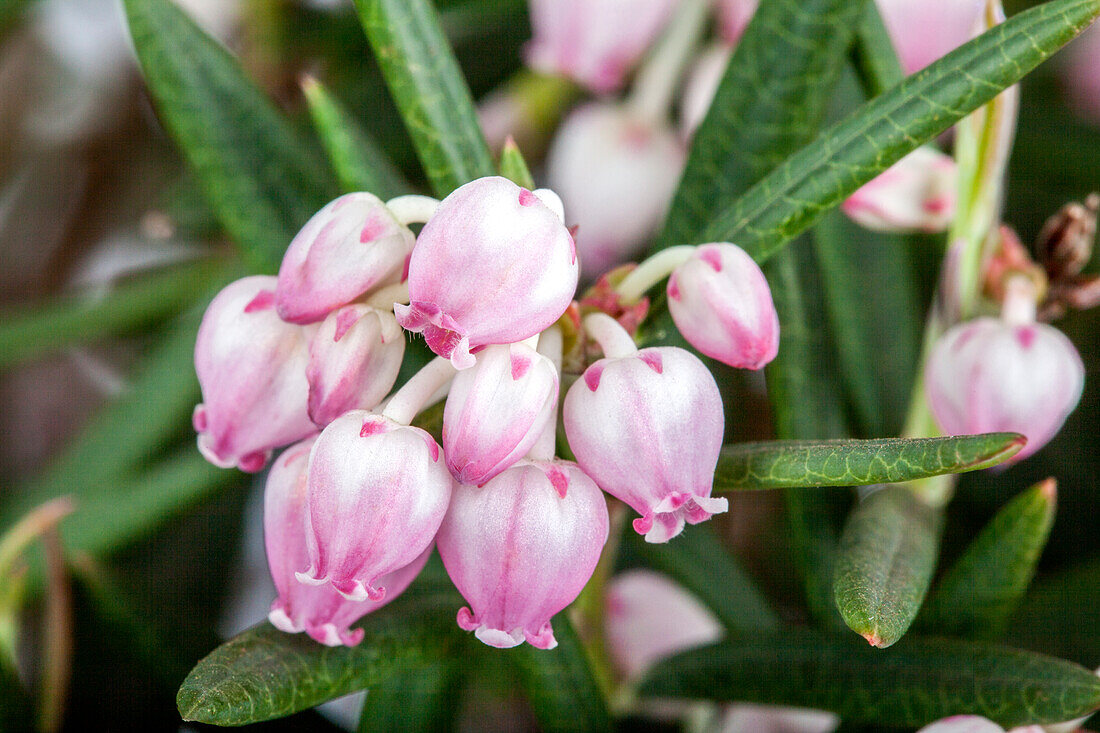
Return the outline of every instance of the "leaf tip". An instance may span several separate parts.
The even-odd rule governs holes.
[[[1057,480],[1053,477],[1049,477],[1038,484],[1036,488],[1043,499],[1052,504],[1055,503],[1057,496]]]
[[[873,647],[879,648],[883,648],[890,645],[878,634],[877,630],[871,630],[873,631],[861,632],[861,636]]]

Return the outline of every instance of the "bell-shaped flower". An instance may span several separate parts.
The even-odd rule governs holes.
[[[404,334],[392,313],[360,304],[351,304],[330,313],[311,340],[307,373],[309,385],[308,413],[316,425],[323,427],[347,411],[374,408],[392,389],[399,372],[405,349]]]
[[[477,485],[492,479],[524,456],[537,440],[556,409],[559,387],[557,371],[552,361],[525,344],[492,345],[480,353],[473,368],[459,372],[453,381],[444,410],[442,440],[447,464],[453,476],[461,483]]]
[[[665,542],[683,531],[685,521],[694,525],[728,509],[726,498],[711,498],[713,476],[723,439],[724,419],[720,394],[712,375],[697,357],[677,347],[646,348],[628,356],[601,359],[590,366],[568,392],[564,402],[564,422],[568,440],[580,466],[607,492],[619,498],[643,516],[633,521],[634,529],[649,542]]]
[[[1055,327],[1035,322],[1015,325],[993,317],[982,317],[953,327],[935,344],[925,369],[926,388],[931,410],[942,430],[949,434],[971,434],[1005,431],[1019,432],[1028,438],[1027,446],[1012,459],[1016,462],[1036,452],[1057,433],[1081,396],[1084,378],[1083,363],[1071,341]]]
[[[662,221],[674,193],[686,159],[685,149],[674,131],[663,122],[648,122],[636,116],[626,106],[610,103],[592,103],[572,112],[559,128],[548,155],[547,175],[550,186],[560,195],[565,206],[567,223],[578,226],[576,243],[585,279],[593,280],[617,264],[629,261],[642,250]]]
[[[489,646],[510,648],[526,641],[539,649],[549,649],[556,646],[550,619],[576,598],[594,571],[609,533],[609,520],[605,500],[597,485],[574,464],[569,462],[522,460],[482,486],[457,485],[436,543],[449,575],[469,605],[458,612],[458,625]]]
[[[560,202],[552,192],[531,192],[501,177],[485,177],[463,185],[443,200],[420,234],[409,265],[409,305],[394,305],[398,321],[407,330],[423,333],[429,347],[460,370],[474,365],[471,350],[481,346],[522,341],[548,328],[565,312],[577,288],[578,268],[574,242],[556,209]]]
[[[265,546],[270,570],[278,595],[272,606],[268,617],[273,626],[288,633],[306,632],[313,639],[328,646],[356,646],[365,635],[361,629],[352,630],[350,626],[360,618],[396,598],[417,576],[431,554],[431,546],[408,565],[385,576],[379,581],[388,591],[381,601],[349,601],[329,586],[313,586],[298,582],[294,573],[308,567],[307,534],[307,470],[309,455],[315,438],[310,438],[287,449],[273,464],[267,478],[264,496],[264,524]]]
[[[414,234],[376,197],[364,191],[344,195],[332,201],[313,216],[291,242],[279,270],[276,304],[280,317],[292,323],[309,323],[321,320],[331,311],[380,286],[401,281],[407,259],[414,246]]]
[[[628,678],[639,677],[662,658],[691,648],[716,642],[724,636],[723,627],[713,614],[696,598],[666,576],[650,570],[629,570],[614,577],[607,586],[604,625],[608,652],[615,666]]]
[[[442,460],[440,448],[427,432],[366,411],[351,411],[329,424],[317,439],[310,457],[307,480],[310,526],[308,537],[309,570],[295,574],[299,581],[313,585],[328,584],[349,600],[382,600],[388,593],[380,578],[411,563],[430,546],[448,507],[453,481]]]
[[[677,4],[675,0],[529,0],[533,39],[526,50],[526,62],[535,70],[567,77],[597,93],[604,94],[617,89],[669,20]]]
[[[953,159],[926,145],[915,150],[859,189],[842,204],[841,210],[857,223],[869,229],[888,232],[941,232],[946,230],[955,216],[956,204],[957,169]]]
[[[983,717],[974,715],[956,715],[935,722],[920,729],[917,733],[1006,733],[1006,729],[995,723]],[[1078,720],[1061,723],[1019,726],[1007,730],[1007,733],[1073,733],[1088,717]]]
[[[300,440],[316,430],[307,413],[308,384],[305,376],[310,330],[282,321],[274,311],[275,277],[254,275],[231,283],[216,296],[206,311],[198,332],[195,351],[195,368],[204,398],[193,413],[193,423],[198,435],[198,447],[207,460],[222,468],[237,467],[246,472],[259,471],[269,459],[272,449]]]
[[[971,39],[979,26],[988,0],[876,0],[881,15],[905,72],[911,74],[923,68]]]
[[[727,44],[734,45],[739,41],[753,16],[759,4],[759,0],[718,0],[717,6],[719,22],[719,30],[722,38]]]
[[[669,310],[678,329],[691,345],[707,356],[737,368],[760,369],[776,357],[779,345],[779,320],[765,276],[753,259],[741,248],[728,242],[699,245],[691,258],[675,270],[669,278],[667,288]]]

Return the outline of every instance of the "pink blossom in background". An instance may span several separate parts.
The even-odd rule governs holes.
[[[957,200],[957,168],[954,159],[929,146],[925,146],[915,150],[859,189],[842,204],[841,210],[853,220],[869,229],[888,232],[941,232],[946,230],[954,219]]]
[[[897,51],[904,70],[909,74],[916,72],[971,39],[976,34],[987,0],[876,0],[881,15]]]
[[[236,466],[247,472],[259,471],[266,463],[273,449],[300,440],[316,430],[307,413],[308,385],[306,378],[308,343],[312,330],[284,322],[276,314],[274,304],[276,278],[268,276],[250,276],[229,284],[213,299],[204,316],[198,332],[195,350],[195,366],[203,398],[193,413],[193,425],[198,434],[198,446],[204,457],[215,465],[224,468]]]
[[[411,563],[382,578],[379,583],[387,588],[386,596],[379,601],[350,601],[328,586],[313,586],[300,583],[294,574],[308,567],[307,536],[308,527],[306,474],[310,450],[316,438],[310,438],[287,449],[273,464],[266,483],[264,497],[264,538],[269,567],[278,595],[267,618],[276,628],[289,633],[305,632],[313,639],[328,646],[354,646],[363,639],[363,630],[350,630],[350,625],[366,614],[376,610],[396,598],[417,576],[431,554],[431,546]]]
[[[673,130],[664,123],[653,124],[638,119],[623,105],[599,102],[587,105],[572,112],[559,128],[547,157],[547,176],[550,187],[563,199],[567,224],[576,226],[576,244],[584,279],[593,280],[616,265],[629,261],[641,253],[662,222],[675,190],[686,159],[686,151]]]
[[[704,354],[736,368],[760,369],[776,357],[779,346],[779,320],[768,284],[761,269],[744,250],[730,243],[701,244],[690,259],[675,270],[669,278],[667,288],[669,310],[677,328],[689,343]]]
[[[381,578],[411,563],[430,546],[448,507],[453,481],[444,464],[439,447],[427,432],[365,411],[351,411],[328,425],[314,444],[309,461],[307,482],[310,529],[308,534],[309,568],[295,574],[299,581],[314,586],[330,586],[349,600],[383,601],[388,591]]]
[[[973,434],[1004,431],[1020,432],[1028,438],[1027,446],[1011,460],[1018,461],[1036,452],[1056,434],[1079,400],[1083,388],[1084,366],[1072,342],[1056,328],[1040,323],[1013,325],[997,318],[983,317],[954,326],[935,344],[925,369],[925,379],[930,408],[940,427],[946,434]]]
[[[609,521],[605,500],[597,485],[574,464],[566,461],[534,461],[524,459],[482,486],[458,485],[436,542],[450,577],[469,605],[458,612],[458,624],[489,646],[510,648],[526,641],[539,649],[550,649],[557,645],[549,620],[577,597],[595,568],[608,535]]]
[[[724,422],[721,397],[712,375],[697,357],[685,350],[674,347],[646,348],[627,356],[601,359],[590,366],[568,392],[564,402],[564,423],[569,443],[581,467],[604,490],[622,500],[641,515],[632,526],[650,542],[665,542],[682,532],[685,522],[696,524],[728,509],[727,499],[710,497],[714,472],[723,440]]]
[[[398,321],[405,329],[423,334],[430,348],[461,370],[474,364],[472,353],[478,346],[519,342],[548,328],[565,312],[576,290],[578,271],[575,245],[556,208],[558,202],[552,192],[531,192],[502,177],[484,177],[464,185],[445,198],[419,235],[409,266],[410,305],[395,305]]]
[[[565,76],[597,93],[612,92],[621,86],[632,69],[654,41],[670,18],[676,5],[675,0],[529,0],[533,38],[526,50],[526,59],[529,66],[541,72]]]
[[[559,379],[554,363],[527,345],[517,344],[490,346],[480,353],[475,366],[456,375],[445,405],[442,439],[447,465],[458,482],[477,485],[488,481],[512,465],[527,453],[555,414],[558,399]]]
[[[1064,88],[1071,102],[1078,112],[1095,124],[1100,126],[1100,25],[1094,24],[1067,47],[1064,56],[1065,61],[1061,69]]]
[[[731,46],[737,44],[753,16],[759,4],[759,0],[718,0],[717,6],[719,21],[719,31],[724,42]]]
[[[732,48],[723,44],[714,44],[701,53],[696,59],[689,72],[682,96],[680,108],[680,133],[685,140],[690,139],[708,112],[733,52]]]

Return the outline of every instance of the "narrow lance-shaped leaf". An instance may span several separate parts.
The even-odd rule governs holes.
[[[913,439],[896,438],[857,440],[799,440],[736,444],[723,447],[715,477],[715,490],[745,490],[831,486],[848,486],[903,482],[936,475],[965,472],[990,467],[1008,459],[1023,447],[1025,439],[1017,433],[992,433],[980,435]]]
[[[868,97],[873,97],[884,92],[901,81],[905,74],[876,3],[872,2],[866,4],[863,15],[856,31],[856,41],[853,49],[855,66]]]
[[[397,669],[370,689],[360,715],[358,733],[390,733],[397,730],[406,733],[445,733],[455,729],[454,719],[459,708],[463,677],[468,665],[468,660],[451,656],[441,658],[424,666]]]
[[[890,485],[864,498],[852,512],[841,536],[836,558],[834,592],[837,607],[846,624],[875,647],[887,648],[899,640],[913,622],[929,586],[935,566],[942,523],[942,511],[922,503],[911,490]]]
[[[467,181],[495,173],[492,159],[477,119],[471,95],[442,30],[436,11],[429,0],[355,0],[359,15],[387,84],[401,114],[427,176],[436,194],[443,197]]]
[[[214,211],[256,270],[274,273],[290,240],[312,215],[339,192],[334,180],[326,175],[319,156],[246,76],[234,58],[169,0],[125,0],[124,4],[137,54],[150,90],[164,122],[194,170]]]
[[[424,668],[451,654],[464,638],[454,625],[454,609],[462,604],[452,589],[414,586],[393,603],[365,617],[356,626],[365,630],[365,638],[355,647],[326,647],[301,634],[286,634],[265,622],[224,643],[199,662],[185,679],[177,695],[177,707],[184,720],[221,725],[242,725],[286,716],[340,696],[376,685],[397,671]]]
[[[982,531],[950,569],[940,579],[919,617],[920,626],[932,633],[963,636],[978,639],[995,639],[1002,635],[1013,611],[1025,594],[1054,521],[1056,490],[1055,479],[1048,479],[1022,493],[1007,504]]]
[[[708,113],[695,133],[690,155],[658,244],[660,248],[693,240],[705,228],[714,211],[725,208],[789,154],[809,141],[821,125],[828,98],[843,62],[865,0],[774,0],[761,4],[737,46]]]
[[[610,714],[579,637],[565,614],[558,614],[553,620],[554,633],[559,645],[551,650],[540,650],[526,644],[516,648],[509,653],[508,659],[514,663],[522,687],[542,730],[550,732],[561,731],[608,731],[612,729]]]
[[[501,154],[500,167],[500,174],[522,187],[530,189],[535,187],[534,179],[518,146],[510,136],[506,141]]]
[[[306,77],[301,83],[314,126],[344,192],[367,191],[384,200],[400,195],[408,191],[410,187],[386,155],[321,83],[311,77]]]
[[[950,715],[967,714],[984,716],[1007,728],[1023,724],[1064,722],[1090,713],[1100,707],[1100,678],[1076,664],[1047,656],[993,645],[938,639],[910,639],[887,651],[874,650],[851,639],[802,629],[787,629],[780,632],[733,637],[722,643],[685,652],[658,665],[643,684],[641,694],[651,697],[703,699],[731,702],[750,702],[831,710],[848,722],[915,728]]]
[[[748,192],[718,214],[694,242],[735,241],[761,262],[878,174],[1015,83],[1091,23],[1100,12],[1100,0],[1055,0],[1024,11],[990,30],[860,107],[845,119],[822,132],[818,138],[762,178]]]

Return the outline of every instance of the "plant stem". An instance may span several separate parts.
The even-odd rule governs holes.
[[[627,103],[635,118],[641,122],[653,126],[663,124],[667,118],[684,70],[698,42],[707,21],[711,4],[710,0],[681,0],[676,11],[676,15],[649,58],[639,71]]]
[[[528,458],[535,460],[552,460],[556,452],[556,442],[558,415],[558,406],[556,402],[547,423],[539,437],[528,453]],[[563,347],[563,338],[560,327],[555,325],[543,332],[538,341],[538,352],[549,358],[554,364],[560,384]]]
[[[603,313],[594,313],[584,318],[584,326],[586,333],[598,343],[606,357],[613,358],[627,356],[637,351],[637,346],[627,331],[612,317]]]
[[[429,403],[438,390],[451,381],[457,372],[448,359],[441,357],[435,357],[403,385],[387,402],[381,414],[403,425],[409,425],[418,412]]]
[[[646,292],[668,276],[678,267],[690,259],[697,248],[693,245],[680,245],[660,250],[642,262],[619,282],[615,289],[624,303],[628,304],[638,301]]]
[[[426,223],[435,212],[439,205],[439,200],[427,196],[411,194],[396,197],[386,202],[386,206],[400,222],[406,226],[415,223]]]

